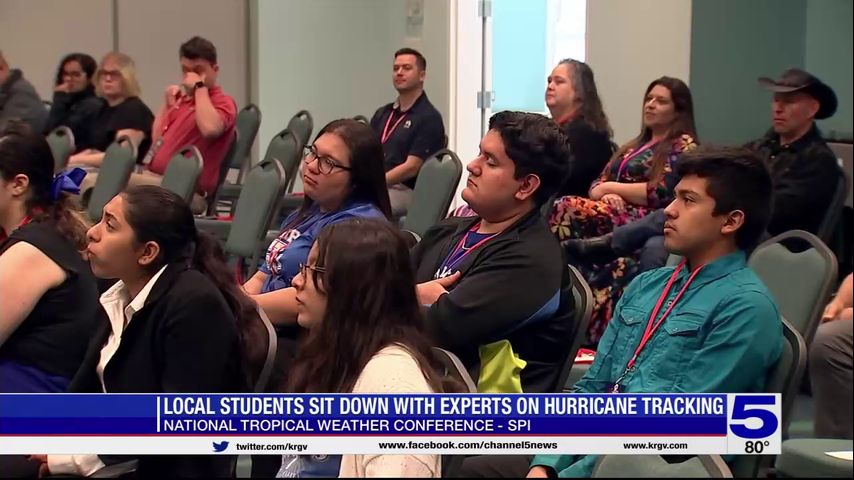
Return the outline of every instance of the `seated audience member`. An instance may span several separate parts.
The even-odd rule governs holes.
[[[368,125],[349,119],[341,119],[329,123],[318,134],[313,145],[307,146],[302,167],[302,176],[305,194],[303,206],[284,220],[278,238],[271,243],[257,273],[245,283],[244,289],[265,311],[273,323],[280,325],[295,325],[297,318],[296,290],[291,287],[293,279],[299,272],[299,265],[305,263],[312,244],[323,227],[353,217],[391,218],[391,211],[383,174],[383,158],[382,147],[378,138]]]
[[[70,128],[74,136],[75,143],[78,147],[87,143],[88,134],[91,124],[101,107],[101,101],[96,97],[93,79],[97,66],[95,61],[91,56],[81,53],[73,53],[64,57],[60,64],[56,75],[54,92],[50,111],[43,132],[48,133],[56,127],[63,126]]]
[[[119,52],[111,52],[104,56],[94,79],[97,95],[103,99],[102,105],[96,117],[88,127],[85,143],[77,143],[80,152],[69,158],[69,166],[100,167],[106,150],[118,137],[127,136],[138,149],[138,160],[142,160],[151,145],[151,128],[154,117],[151,111],[139,97],[141,93],[133,60],[128,56]]]
[[[778,81],[761,78],[759,84],[775,93],[771,104],[772,126],[766,136],[746,145],[761,156],[769,166],[774,184],[774,208],[767,232],[773,236],[795,228],[816,234],[829,207],[839,180],[843,174],[832,151],[826,144],[815,124],[815,120],[830,118],[837,109],[837,98],[832,89],[817,78],[802,70],[790,69],[783,73]],[[656,212],[641,220],[616,228],[612,234],[594,238],[568,241],[565,248],[572,257],[592,256],[606,258],[626,254],[643,247],[641,269],[651,269],[664,265],[667,255],[663,247],[662,229],[666,219],[663,212]]]
[[[680,155],[694,148],[695,130],[691,92],[681,80],[663,76],[649,84],[644,97],[642,129],[638,137],[621,147],[596,181],[591,186],[588,198],[574,196],[564,197],[556,201],[550,222],[553,231],[564,244],[568,239],[586,238],[609,233],[616,227],[641,218],[651,212],[668,204],[673,195],[672,191],[677,179],[673,172]],[[629,256],[604,264],[581,260],[578,265],[594,292],[593,316],[587,331],[587,343],[597,343],[611,317],[613,305],[620,297],[626,285],[635,277],[638,259]]]
[[[64,174],[54,177],[54,162],[50,149],[41,134],[32,132],[25,124],[12,122],[0,135],[0,392],[31,393],[64,392],[82,360],[89,341],[96,328],[95,315],[98,307],[96,282],[81,252],[86,246],[87,223],[77,209],[72,196],[66,190],[75,190],[77,186],[72,179]],[[80,171],[71,174],[79,182]]]
[[[395,227],[387,222],[374,219],[352,219],[328,226],[319,234],[304,265],[293,281],[298,300],[298,323],[309,331],[301,345],[288,382],[288,391],[294,393],[347,393],[371,394],[442,393],[444,388],[432,360],[432,352],[417,299],[413,272],[405,241]],[[322,465],[307,457],[285,456],[278,477],[300,477],[301,471],[311,467],[313,475],[348,478],[357,477],[440,477],[440,455],[344,455],[331,457]]]
[[[815,403],[815,437],[820,438],[833,438],[852,439],[852,370],[854,370],[854,343],[852,330],[852,276],[850,273],[842,283],[835,297],[827,306],[822,317],[822,322],[810,347],[809,368],[813,395]]]
[[[541,115],[516,112],[500,112],[490,119],[489,130],[480,142],[480,154],[467,165],[469,175],[462,197],[476,213],[476,217],[446,219],[427,231],[412,253],[416,269],[418,299],[427,309],[427,324],[436,345],[453,351],[471,371],[479,370],[479,390],[496,392],[554,392],[560,369],[567,357],[574,329],[571,283],[561,249],[542,218],[539,208],[563,185],[567,172],[568,142],[556,123]]]
[[[24,78],[20,69],[11,69],[1,50],[0,53],[0,130],[4,129],[10,120],[19,120],[28,124],[33,131],[42,132],[47,116],[47,111],[41,99],[32,84]]]
[[[594,80],[593,72],[586,63],[571,59],[564,59],[554,68],[548,78],[545,100],[552,117],[561,127],[570,142],[570,174],[566,182],[558,192],[559,196],[586,196],[593,181],[597,179],[613,154],[611,139],[613,133],[603,109]]]
[[[754,247],[765,229],[771,210],[771,177],[761,158],[744,149],[720,148],[686,155],[676,169],[682,178],[676,187],[676,198],[666,209],[665,245],[669,252],[684,256],[686,260],[677,267],[665,268],[643,273],[630,284],[615,311],[615,320],[610,323],[600,343],[599,351],[590,369],[574,388],[577,393],[623,392],[628,393],[749,393],[762,392],[769,372],[778,360],[783,342],[782,325],[776,305],[764,285],[746,264],[746,251]],[[541,455],[534,458],[528,477],[578,477],[590,475],[596,456]]]
[[[398,93],[397,100],[378,109],[369,123],[381,138],[385,156],[386,181],[388,186],[392,211],[395,218],[399,218],[405,215],[411,202],[417,175],[424,161],[445,146],[445,131],[441,114],[430,102],[424,90],[424,82],[426,74],[426,60],[420,52],[410,48],[402,48],[395,53],[393,69],[393,84]]]
[[[69,388],[70,393],[229,393],[247,391],[246,367],[257,354],[258,344],[247,340],[258,320],[254,305],[233,282],[233,276],[216,241],[197,231],[190,207],[177,195],[158,186],[135,186],[115,197],[106,205],[100,222],[89,230],[87,253],[94,273],[100,278],[115,278],[120,280],[100,297],[99,327],[90,344],[84,361]],[[141,477],[218,477],[231,475],[231,460],[227,457],[193,456],[140,456],[136,473]],[[45,461],[47,473],[89,476],[119,458],[93,455],[48,455]]]
[[[179,54],[183,77],[181,85],[171,85],[166,89],[164,102],[157,114],[151,128],[152,143],[143,162],[148,164],[148,169],[131,175],[128,185],[160,185],[168,163],[180,149],[188,145],[193,145],[199,149],[204,163],[191,206],[195,213],[202,213],[206,208],[206,197],[214,194],[219,178],[220,166],[233,140],[237,109],[234,100],[217,85],[218,69],[216,48],[211,42],[200,37],[194,37],[180,46]],[[97,175],[90,175],[83,187],[84,192],[93,186]]]

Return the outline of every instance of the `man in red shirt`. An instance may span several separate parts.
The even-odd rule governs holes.
[[[218,181],[220,166],[233,139],[237,110],[235,101],[216,84],[219,69],[216,48],[209,40],[196,36],[181,45],[179,53],[183,79],[180,85],[171,85],[166,88],[164,102],[157,113],[152,126],[152,145],[143,162],[149,164],[147,169],[131,175],[128,185],[151,184],[159,185],[169,161],[184,146],[193,145],[199,149],[203,159],[203,169],[198,180],[192,206],[194,213],[202,213],[206,207],[206,198],[214,193]],[[93,185],[96,175],[89,174],[80,190],[85,191]]]

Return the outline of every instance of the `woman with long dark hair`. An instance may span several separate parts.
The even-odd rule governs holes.
[[[264,355],[265,337],[253,304],[234,281],[221,249],[215,240],[197,231],[189,205],[177,195],[158,186],[137,186],[128,189],[111,200],[104,208],[101,221],[89,230],[87,253],[94,273],[101,278],[115,278],[120,280],[101,296],[100,324],[82,364],[69,387],[70,392],[137,393],[226,393],[247,391],[257,359]],[[231,461],[228,457],[164,456],[141,456],[136,471],[140,477],[230,476]],[[47,464],[51,474],[91,475],[115,458],[92,455],[48,455]]]
[[[416,295],[414,274],[405,240],[392,224],[374,219],[352,219],[328,226],[320,233],[299,273],[293,280],[298,308],[297,322],[309,331],[302,342],[288,381],[287,391],[295,393],[440,393],[446,389],[431,360],[431,352]],[[338,457],[328,461],[324,473],[342,477],[435,477],[441,475],[438,455],[344,455],[340,460],[340,471],[336,468]],[[279,476],[289,476],[304,470],[309,459],[286,457]]]
[[[54,163],[50,148],[42,135],[32,132],[25,124],[13,124],[0,134],[0,293],[0,392],[33,393],[63,392],[82,361],[89,339],[95,329],[94,317],[98,307],[96,282],[81,253],[85,249],[88,224],[75,202],[75,193],[84,172],[54,176]]]
[[[304,184],[305,200],[301,208],[287,217],[282,224],[280,233],[267,249],[266,256],[257,273],[245,283],[244,288],[263,308],[273,323],[281,325],[295,325],[297,316],[295,290],[290,286],[299,269],[299,265],[305,263],[312,243],[323,227],[350,218],[391,218],[391,210],[385,178],[382,145],[376,133],[367,125],[351,119],[342,119],[331,122],[320,131],[312,145],[307,146],[301,172]]]
[[[696,133],[691,92],[682,80],[664,76],[650,83],[645,92],[642,113],[643,119],[639,135],[618,149],[597,180],[591,185],[588,197],[566,196],[556,201],[550,220],[552,230],[560,240],[594,237],[611,232],[613,228],[643,217],[654,210],[665,207],[673,199],[673,188],[677,180],[674,167],[681,154],[695,148]],[[593,318],[588,329],[588,344],[596,343],[610,320],[613,304],[621,295],[623,289],[633,278],[637,268],[636,258],[625,257],[604,265],[589,262],[579,265],[594,292]]]
[[[596,86],[592,69],[586,63],[572,59],[563,59],[555,66],[548,78],[545,96],[546,104],[554,120],[560,125],[570,142],[570,175],[558,194],[562,196],[569,195],[585,196],[591,184],[600,174],[614,152],[611,140],[613,133],[601,102]]]
[[[95,87],[93,81],[97,66],[95,60],[89,55],[82,53],[71,53],[62,59],[57,70],[53,97],[50,111],[44,129],[45,133],[49,132],[59,126],[66,126],[70,128],[78,145],[86,142],[91,124],[97,116],[102,104],[95,94]]]

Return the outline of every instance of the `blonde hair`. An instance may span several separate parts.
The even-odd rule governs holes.
[[[117,65],[123,80],[123,93],[126,98],[137,97],[141,96],[141,90],[137,78],[135,64],[131,57],[120,52],[109,52],[101,60],[100,65],[94,76],[93,81],[95,86],[96,94],[100,97],[104,96],[100,83],[103,68],[106,62],[111,61],[115,62]]]

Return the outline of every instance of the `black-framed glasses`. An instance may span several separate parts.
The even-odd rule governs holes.
[[[317,160],[320,162],[318,168],[321,174],[328,175],[332,173],[336,167],[337,168],[347,171],[352,170],[351,167],[345,166],[327,155],[319,155],[314,145],[304,147],[304,161],[307,165]]]
[[[326,273],[326,269],[323,267],[314,266],[302,263],[299,263],[299,271],[302,276],[306,278],[306,271],[307,269],[319,274],[323,274]]]

